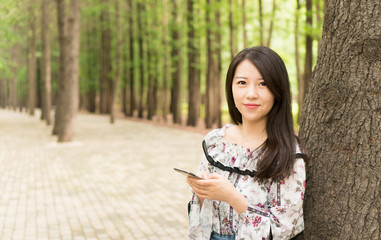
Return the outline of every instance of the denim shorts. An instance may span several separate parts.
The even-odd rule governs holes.
[[[235,235],[222,235],[217,233],[213,231],[211,235],[210,240],[233,240],[237,239],[235,237]]]

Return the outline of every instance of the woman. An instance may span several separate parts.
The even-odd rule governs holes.
[[[226,79],[226,93],[230,116],[234,124],[227,125],[222,128],[211,131],[205,138],[204,147],[206,157],[202,161],[196,173],[204,179],[198,180],[188,176],[187,180],[194,193],[190,203],[189,222],[190,238],[199,240],[208,239],[289,239],[301,232],[304,228],[303,215],[303,200],[305,188],[305,164],[293,128],[290,89],[287,70],[281,58],[272,50],[266,47],[255,47],[242,50],[232,61],[229,67]]]

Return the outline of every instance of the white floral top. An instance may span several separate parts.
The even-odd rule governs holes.
[[[270,179],[262,180],[258,180],[247,175],[243,175],[233,172],[224,171],[210,164],[204,156],[196,174],[206,171],[210,173],[218,173],[228,178],[231,182],[244,196],[248,201],[248,207],[247,211],[239,215],[232,207],[225,202],[205,199],[200,210],[197,196],[193,194],[189,216],[189,234],[190,239],[201,240],[205,240],[209,239],[212,231],[225,235],[230,235],[235,234],[237,240],[247,240],[251,239],[260,240],[270,239],[270,227],[274,239],[289,239],[301,232],[304,228],[303,213],[303,202],[305,187],[305,164],[303,159],[299,158],[295,161],[293,174],[286,179],[280,179],[273,181]],[[222,128],[211,131],[205,138],[206,143],[209,155],[217,162],[217,161],[228,167],[236,167],[243,171],[246,170],[255,171],[258,158],[258,151],[228,142],[223,138],[227,125]],[[296,152],[301,152],[298,148]]]

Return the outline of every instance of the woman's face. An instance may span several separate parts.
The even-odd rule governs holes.
[[[237,65],[233,79],[232,84],[232,91],[234,100],[236,107],[242,115],[242,121],[243,123],[247,122],[260,123],[266,124],[268,114],[272,108],[274,103],[274,97],[266,85],[260,73],[254,65],[248,60],[244,60]]]

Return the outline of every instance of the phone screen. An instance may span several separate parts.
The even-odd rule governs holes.
[[[187,176],[188,176],[201,180],[202,178],[198,176],[193,173],[180,169],[176,168],[173,169],[178,172]]]

